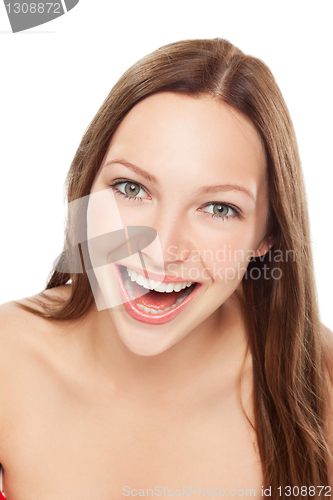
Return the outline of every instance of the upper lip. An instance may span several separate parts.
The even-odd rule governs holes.
[[[190,279],[186,280],[185,278],[179,277],[164,276],[150,271],[151,270],[144,272],[143,268],[142,270],[134,266],[126,266],[122,263],[123,266],[135,271],[136,273],[153,280],[156,281],[165,283],[178,282],[190,282],[194,283],[194,281]]]

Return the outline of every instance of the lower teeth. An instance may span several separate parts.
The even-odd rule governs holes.
[[[140,304],[138,304],[135,300],[135,298],[133,292],[133,288],[132,281],[126,275],[125,279],[123,276],[123,281],[126,288],[130,297],[135,303],[138,308],[143,311],[146,312],[156,315],[167,312],[168,311],[172,309],[182,302],[191,292],[193,290],[192,286],[186,289],[181,295],[175,302],[173,305],[164,309],[158,309],[149,308]]]

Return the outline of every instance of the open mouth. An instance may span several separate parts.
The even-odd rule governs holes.
[[[116,265],[117,272],[121,295],[126,310],[133,318],[146,323],[155,324],[161,324],[170,321],[183,310],[186,306],[197,294],[202,285],[196,282],[160,282],[149,279],[129,268],[120,265]]]

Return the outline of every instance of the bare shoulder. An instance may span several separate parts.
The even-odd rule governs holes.
[[[30,307],[40,312],[44,311],[38,303],[42,300],[53,298],[57,294],[61,292],[46,291],[44,294],[42,292],[31,297],[8,302],[0,305],[0,376],[8,365],[12,365],[13,361],[22,353],[27,353],[30,344],[30,348],[37,337],[41,338],[46,333],[54,330],[54,327],[50,321],[38,315],[23,309],[19,305]]]
[[[0,305],[0,461],[8,455],[8,441],[6,437],[9,431],[20,418],[20,408],[25,410],[30,401],[35,400],[39,393],[42,380],[46,380],[47,376],[56,378],[59,355],[67,347],[68,343],[64,334],[68,329],[65,325],[55,320],[50,320],[21,308],[20,305],[31,307],[38,311],[43,312],[43,308],[38,304],[54,297],[65,298],[68,291],[61,286],[62,290],[49,290],[27,298],[8,302]]]
[[[56,338],[61,336],[61,333],[66,330],[66,325],[61,322],[54,320],[50,320],[24,309],[20,306],[32,307],[35,311],[44,312],[41,303],[49,300],[52,305],[52,298],[64,299],[68,293],[68,289],[64,286],[57,289],[48,290],[27,298],[11,301],[0,305],[0,392],[1,390],[1,380],[8,375],[14,366],[22,366],[27,359],[33,360],[37,354],[42,355],[54,343]]]
[[[52,304],[53,299],[63,300],[68,296],[69,290],[67,285],[58,288],[43,291],[33,296],[8,302],[0,305],[0,349],[4,342],[17,340],[14,334],[19,334],[21,338],[26,337],[31,333],[50,328],[51,322],[39,315],[24,309],[23,307],[29,307],[38,312],[43,313],[42,303]]]
[[[28,358],[33,359],[32,355],[34,339],[43,328],[43,322],[41,318],[20,308],[14,301],[11,301],[0,305],[0,433],[2,437],[0,444],[0,462],[3,454],[4,432],[8,425],[8,421],[13,417],[12,413],[9,409],[12,402],[17,399],[18,393],[17,388],[19,384],[15,383],[25,372]],[[20,303],[28,305],[33,305],[28,299],[23,299]]]
[[[61,333],[65,330],[64,325],[57,321],[53,320],[49,320],[38,315],[23,309],[19,305],[30,307],[38,311],[43,312],[43,307],[38,303],[50,300],[51,305],[53,298],[64,299],[68,293],[66,286],[55,289],[48,290],[26,298],[8,302],[0,305],[0,418],[3,406],[3,399],[9,396],[8,392],[11,382],[18,372],[23,373],[24,368],[29,366],[29,369],[33,369],[37,359],[45,358],[46,354],[51,353],[56,340],[61,337]]]

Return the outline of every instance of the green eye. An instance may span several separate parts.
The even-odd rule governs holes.
[[[217,215],[224,216],[228,214],[228,211],[230,207],[226,205],[222,205],[214,204],[213,213]]]
[[[141,188],[138,184],[126,182],[127,183],[121,183],[126,185],[125,186],[124,190],[127,195],[131,196],[131,195],[135,196],[139,193]]]
[[[235,208],[228,204],[220,203],[215,202],[217,203],[211,203],[205,206],[203,211],[207,213],[213,217],[217,219],[225,220],[226,219],[237,218],[237,217],[241,219],[241,216],[239,211]]]
[[[121,181],[117,182],[110,186],[114,192],[118,195],[123,197],[130,201],[141,201],[147,199],[147,193],[143,187],[138,183],[131,181]]]

